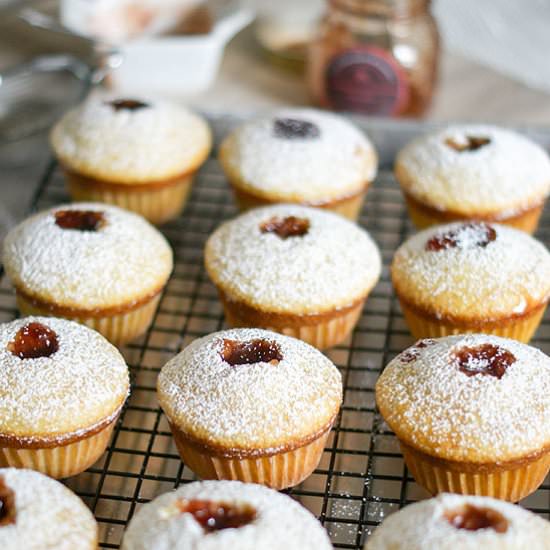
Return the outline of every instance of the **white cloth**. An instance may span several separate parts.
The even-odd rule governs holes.
[[[433,9],[438,21],[444,43],[451,50],[533,87],[550,93],[550,64],[547,59],[550,48],[550,0],[436,0]]]

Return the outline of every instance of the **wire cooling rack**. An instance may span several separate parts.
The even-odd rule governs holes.
[[[388,266],[394,251],[412,230],[401,195],[390,169],[395,150],[413,135],[426,129],[424,125],[370,123],[367,129],[378,145],[382,163],[378,178],[370,190],[360,220],[381,248],[385,266],[381,280],[369,298],[357,328],[347,341],[326,353],[342,371],[345,390],[344,403],[318,468],[310,478],[289,492],[315,514],[327,529],[336,548],[360,549],[370,533],[385,517],[408,503],[429,496],[413,480],[404,465],[397,441],[375,409],[374,384],[384,365],[412,342],[390,284]],[[213,156],[200,172],[184,214],[179,219],[161,228],[175,251],[175,268],[158,308],[152,326],[144,337],[122,349],[132,372],[132,395],[115,429],[112,441],[103,457],[88,471],[67,481],[67,485],[77,492],[92,509],[100,525],[100,547],[119,548],[125,526],[140,505],[159,495],[195,478],[178,456],[166,419],[159,409],[155,393],[156,378],[161,367],[193,339],[224,328],[223,313],[213,285],[209,282],[202,266],[202,251],[206,238],[221,222],[237,213],[223,175]],[[41,179],[32,207],[37,210],[68,201],[61,173],[52,162]],[[10,320],[17,314],[12,287],[0,270],[0,322]],[[548,478],[540,489],[521,503],[550,520],[550,486]],[[533,344],[550,353],[550,320],[547,315]],[[550,235],[550,215],[546,212],[538,236],[548,244]],[[222,135],[235,119],[221,118],[213,121],[215,134]],[[542,133],[543,140],[550,144],[550,134]]]

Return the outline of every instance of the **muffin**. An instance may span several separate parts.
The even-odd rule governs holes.
[[[70,205],[62,205],[32,216],[11,230],[4,241],[3,252],[4,267],[16,290],[18,308],[23,315],[42,315],[70,318],[93,328],[118,345],[132,340],[146,331],[150,324],[173,265],[171,248],[161,234],[141,217],[112,206],[94,203],[75,203]]]
[[[289,205],[276,205],[252,211],[224,224],[211,235],[206,244],[205,263],[208,274],[218,289],[228,323],[232,326],[261,327],[299,338],[319,348],[327,348],[338,344],[350,334],[360,317],[365,300],[378,280],[381,270],[381,258],[377,247],[365,230],[334,214],[311,208]]]
[[[90,511],[80,499],[62,484],[37,472],[26,470],[9,469],[0,469],[0,547],[5,550],[96,550],[98,546],[98,530],[96,521]]]
[[[170,493],[166,493],[144,505],[132,519],[124,536],[121,550],[146,550],[176,548],[186,550],[209,548],[249,550],[271,550],[281,547],[283,539],[285,550],[331,550],[332,546],[325,530],[308,510],[288,496],[258,485],[229,481],[207,481],[187,484]]]
[[[397,156],[395,166],[395,175],[404,193],[411,219],[418,228],[460,220],[481,220],[506,224],[531,233],[535,232],[546,198],[550,191],[550,160],[543,148],[520,134],[499,127],[480,125],[456,125],[416,139],[407,145]]]
[[[64,170],[69,191],[74,201],[96,201],[117,205],[142,215],[153,223],[160,224],[177,217],[185,205],[195,173],[209,155],[212,139],[208,125],[202,118],[178,105],[162,101],[93,97],[69,112],[56,124],[51,133],[51,146]]]
[[[263,484],[278,489],[296,485],[309,476],[318,464],[331,428],[338,414],[342,399],[342,383],[340,373],[330,360],[314,348],[296,339],[259,329],[234,329],[211,334],[193,342],[161,369],[157,384],[159,403],[169,421],[179,453],[187,466],[203,479],[232,479]]]
[[[546,550],[550,539],[550,523],[535,514],[515,505],[486,497],[464,496],[448,494],[442,494],[435,498],[412,504],[387,518],[367,541],[364,550],[523,550]]]
[[[376,402],[381,414],[400,442],[406,464],[417,482],[431,493],[450,492],[488,496],[511,501],[518,501],[536,490],[543,481],[550,468],[550,358],[539,350],[516,341],[490,335],[476,334],[421,340],[390,362],[376,383]]]
[[[32,468],[55,478],[65,478],[82,472],[94,463],[105,451],[115,424],[129,393],[128,369],[120,353],[98,333],[84,326],[62,319],[38,317],[29,317],[0,325],[0,467]]]
[[[247,123],[233,131],[222,143],[219,152],[219,159],[241,209],[280,203],[295,203],[326,208],[354,220],[358,217],[368,187],[375,177],[377,170],[377,155],[369,139],[349,122],[340,116],[310,109],[286,109],[270,116]]]
[[[550,293],[550,255],[544,245],[523,232],[506,226],[481,222],[457,223],[426,229],[406,241],[396,252],[391,267],[391,278],[405,318],[413,336],[417,338],[433,337],[472,332],[489,333],[528,342],[536,330],[544,313]]]

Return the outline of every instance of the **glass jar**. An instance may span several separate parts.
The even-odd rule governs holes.
[[[324,9],[325,0],[279,0],[275,3],[267,2],[256,2],[257,17],[254,26],[256,38],[270,61],[279,66],[291,69],[295,72],[304,72],[308,46],[317,31],[317,23]]]
[[[328,10],[322,20],[318,34],[310,46],[307,72],[308,84],[313,100],[320,106],[331,109],[358,112],[365,114],[387,116],[420,116],[425,112],[431,101],[436,81],[439,50],[439,37],[435,21],[429,10],[431,0],[329,0]]]

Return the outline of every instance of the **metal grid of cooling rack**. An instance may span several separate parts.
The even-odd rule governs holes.
[[[359,549],[373,529],[389,514],[409,503],[428,496],[411,478],[404,466],[397,442],[374,408],[374,384],[382,368],[393,356],[412,343],[389,282],[388,265],[395,249],[412,230],[398,187],[393,178],[390,167],[396,144],[425,129],[424,125],[367,127],[380,149],[383,166],[369,194],[359,222],[370,231],[383,252],[384,266],[381,280],[368,300],[358,326],[350,339],[326,353],[341,370],[345,387],[344,405],[329,439],[319,467],[309,479],[289,492],[315,514],[327,529],[336,548]],[[67,485],[77,492],[92,509],[100,525],[100,547],[118,549],[126,524],[141,504],[194,478],[193,473],[180,461],[165,418],[158,408],[155,392],[156,376],[165,362],[196,338],[224,327],[222,310],[213,285],[208,281],[202,266],[202,250],[206,238],[220,222],[237,214],[231,196],[216,160],[212,156],[201,171],[184,214],[177,220],[161,228],[175,250],[175,269],[158,308],[152,327],[145,336],[122,349],[132,372],[132,394],[105,455],[88,471],[67,481]],[[39,210],[68,200],[58,167],[52,162],[41,179],[32,207]],[[8,321],[17,314],[13,292],[0,267],[0,321]],[[550,519],[550,480],[521,504]],[[547,315],[533,344],[550,353],[550,319]],[[548,244],[550,236],[550,214],[545,213],[538,236]],[[235,120],[214,120],[216,134],[223,133]]]

